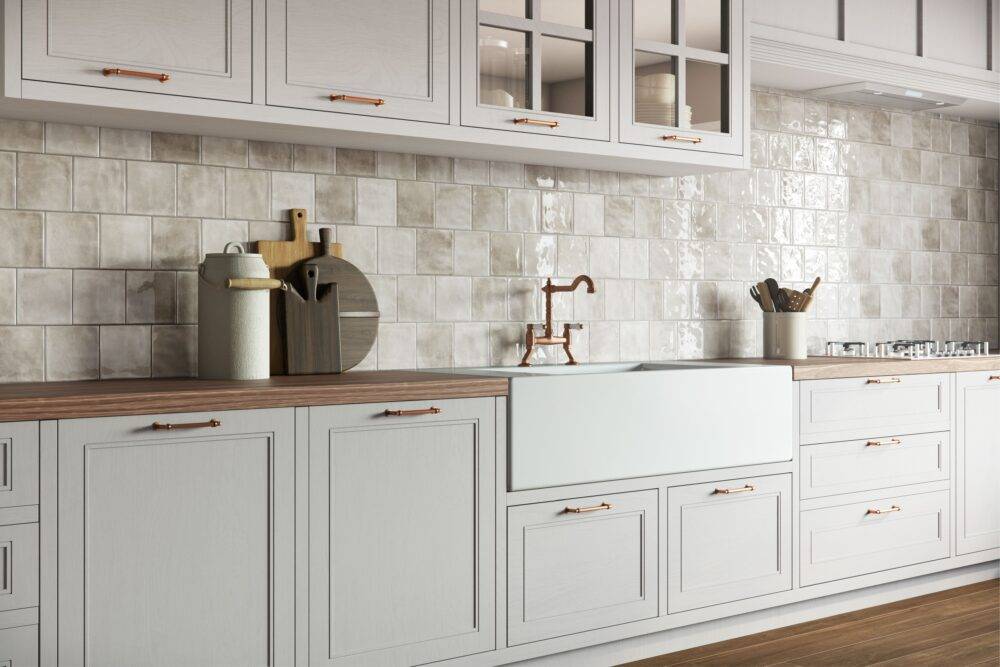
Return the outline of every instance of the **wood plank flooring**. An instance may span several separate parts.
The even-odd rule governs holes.
[[[730,666],[784,665],[801,667],[878,665],[884,667],[1000,665],[1000,579],[988,581],[865,609],[629,663],[626,667],[707,666],[715,667]]]

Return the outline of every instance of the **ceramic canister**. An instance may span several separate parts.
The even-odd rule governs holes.
[[[269,270],[260,254],[245,253],[240,243],[233,242],[226,245],[223,253],[208,253],[199,268],[198,310],[199,314],[198,359],[199,377],[210,379],[234,379],[243,380],[268,378],[270,365],[269,349],[269,292],[265,290],[240,290],[227,288],[227,280],[238,278],[269,278]]]
[[[808,322],[806,312],[763,312],[763,345],[764,357],[768,359],[805,359],[807,355],[807,332]]]

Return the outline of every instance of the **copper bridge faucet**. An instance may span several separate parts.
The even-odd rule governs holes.
[[[580,330],[584,326],[579,323],[565,323],[562,336],[555,336],[553,332],[552,309],[552,294],[556,292],[574,292],[582,281],[587,284],[587,292],[593,294],[596,290],[593,280],[588,275],[578,275],[571,284],[559,286],[553,285],[551,279],[547,279],[546,283],[542,290],[545,294],[545,314],[544,333],[540,338],[535,336],[535,323],[527,323],[525,339],[526,350],[519,366],[527,367],[531,365],[529,360],[535,345],[557,345],[561,344],[568,358],[566,365],[578,365],[571,352],[571,330]]]

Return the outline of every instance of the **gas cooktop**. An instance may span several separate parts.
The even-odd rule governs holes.
[[[947,341],[943,342],[928,340],[894,340],[874,343],[861,342],[829,341],[826,347],[826,356],[843,357],[893,358],[902,359],[921,359],[990,356],[990,344],[986,341]]]

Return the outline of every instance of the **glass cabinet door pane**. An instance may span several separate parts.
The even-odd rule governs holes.
[[[634,0],[633,10],[634,22],[634,40],[649,40],[664,43],[676,43],[674,34],[673,5],[672,0]]]
[[[674,127],[678,127],[677,110],[677,90],[676,77],[677,63],[675,57],[643,52],[635,52],[634,61],[635,73],[635,121],[639,123]]]
[[[541,16],[536,18],[552,23],[583,28],[592,28],[589,7],[591,3],[587,0],[541,0]]]
[[[686,99],[689,116],[689,125],[682,122],[681,128],[719,132],[728,132],[728,67],[714,63],[691,60],[686,60]]]
[[[582,116],[592,116],[592,86],[590,44],[564,39],[542,36],[540,50],[542,77],[541,107],[543,111]]]
[[[684,29],[686,45],[691,47],[718,52],[726,52],[728,48],[726,36],[726,30],[727,18],[724,6],[728,0],[686,0],[684,21],[685,25]]]
[[[527,16],[527,11],[528,0],[479,0],[479,7],[480,11],[489,12],[519,17],[523,18]]]
[[[479,100],[481,104],[513,108],[530,108],[530,54],[528,46],[528,39],[525,33],[486,26],[479,26]]]

